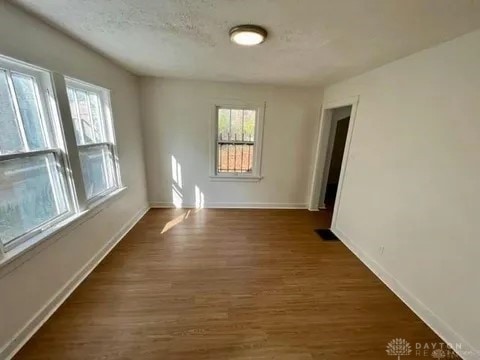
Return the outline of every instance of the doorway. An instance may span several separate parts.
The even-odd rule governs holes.
[[[319,199],[319,204],[324,204],[321,207],[331,212],[333,212],[335,202],[337,193],[345,146],[347,137],[351,111],[351,106],[337,108],[332,110],[328,151],[325,166],[323,185],[324,188],[321,194],[322,198]]]
[[[323,224],[324,228],[331,228],[335,233],[335,224],[341,197],[343,180],[348,159],[349,147],[353,131],[357,106],[359,99],[358,97],[345,98],[347,99],[331,102],[326,102],[323,107],[321,115],[320,125],[311,191],[309,210],[314,211],[320,210],[327,212],[328,216],[331,220],[328,224]]]

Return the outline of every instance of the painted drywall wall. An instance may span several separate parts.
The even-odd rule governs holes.
[[[119,198],[112,201],[108,207],[56,241],[49,241],[41,246],[41,250],[36,249],[16,259],[6,267],[0,268],[0,351],[7,351],[13,348],[14,343],[23,340],[14,338],[31,320],[88,261],[114,237],[120,229],[147,206],[142,143],[140,123],[138,79],[85,47],[6,2],[0,2],[0,53],[64,74],[111,89],[112,106],[123,182],[128,188]],[[0,353],[0,358],[7,356],[7,352]]]
[[[318,90],[286,87],[275,87],[213,82],[192,81],[152,78],[141,78],[141,91],[149,199],[153,205],[168,206],[172,204],[173,194],[172,157],[180,165],[183,184],[179,195],[183,201],[183,206],[195,206],[197,202],[195,191],[196,186],[204,197],[205,207],[306,207],[313,155],[313,144],[317,127],[321,95]],[[215,104],[230,103],[233,102],[266,103],[264,127],[262,167],[261,172],[263,179],[258,182],[218,182],[210,180],[211,145],[215,140],[212,134],[212,124]]]
[[[480,349],[480,317],[477,312],[480,301],[479,273],[480,233],[478,222],[480,215],[480,171],[477,165],[480,151],[480,73],[478,63],[480,56],[480,30],[384,66],[365,74],[331,86],[325,90],[324,101],[328,102],[359,95],[359,101],[335,227],[342,238],[363,255],[363,260],[379,273],[392,288],[397,289],[401,296],[448,341],[461,341],[465,347],[469,344],[475,349]]]

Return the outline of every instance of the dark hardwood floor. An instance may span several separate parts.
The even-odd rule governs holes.
[[[411,342],[440,342],[439,338],[392,293],[340,242],[323,242],[312,230],[318,227],[328,227],[330,219],[328,213],[297,210],[169,210],[150,211],[92,273],[17,355],[14,359],[153,359],[397,359],[385,353],[387,342],[394,338],[404,338]]]

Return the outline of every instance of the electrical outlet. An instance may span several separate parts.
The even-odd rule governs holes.
[[[383,245],[382,244],[379,248],[379,251],[380,255],[383,255],[385,249]]]

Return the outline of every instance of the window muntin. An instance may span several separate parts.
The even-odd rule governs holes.
[[[67,186],[65,167],[66,155],[63,147],[58,145],[64,142],[51,130],[59,126],[51,113],[57,109],[48,109],[46,95],[51,85],[49,74],[44,71],[12,61],[0,59],[0,224],[0,246],[8,249],[39,231],[48,224],[55,223],[72,213],[70,190]]]
[[[35,79],[30,76],[14,72],[12,72],[12,80],[16,96],[21,119],[22,118],[26,139],[29,149],[34,150],[39,150],[47,147],[46,137],[43,120],[40,109],[40,101],[37,95]]]
[[[107,90],[75,80],[67,79],[67,91],[73,122],[83,176],[83,180],[86,194],[88,200],[93,200],[119,187],[119,175],[116,160],[116,148],[109,111],[109,94]]]
[[[217,175],[253,175],[255,172],[256,136],[257,128],[258,110],[251,108],[243,108],[221,107],[217,107],[216,126],[216,160],[215,169]]]

